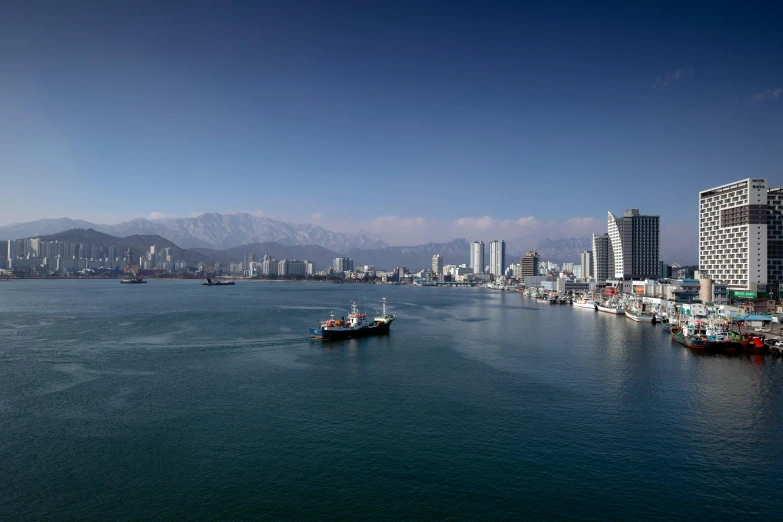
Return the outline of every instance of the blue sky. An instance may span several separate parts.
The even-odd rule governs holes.
[[[646,8],[617,4],[530,7],[505,3],[309,3],[152,3],[18,3],[4,9],[0,22],[0,176],[4,193],[0,223],[65,216],[109,223],[154,213],[180,217],[206,211],[255,211],[290,222],[315,221],[335,229],[361,228],[396,241],[441,237],[484,225],[488,233],[519,234],[533,223],[552,235],[605,230],[606,211],[638,207],[645,213],[660,214],[665,226],[694,231],[698,190],[744,177],[768,177],[772,185],[783,184],[783,35],[780,10],[770,3],[732,7],[655,4]]]

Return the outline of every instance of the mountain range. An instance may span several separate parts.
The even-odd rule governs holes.
[[[202,248],[221,250],[254,243],[275,242],[286,245],[318,245],[337,252],[346,252],[352,249],[373,249],[387,247],[385,241],[362,234],[348,234],[329,231],[317,225],[291,224],[246,213],[228,214],[206,213],[193,218],[148,219],[140,218],[113,225],[104,225],[66,218],[56,219],[44,219],[26,223],[19,223],[0,227],[0,240],[5,240],[54,234],[73,229],[91,229],[118,237],[125,237],[133,235],[155,235],[166,239],[185,249]]]
[[[342,255],[350,257],[358,264],[371,264],[381,268],[400,266],[416,269],[431,266],[431,257],[436,253],[443,255],[445,264],[467,263],[469,259],[469,242],[464,239],[414,246],[390,246],[380,239],[363,234],[349,234],[330,231],[318,225],[291,224],[265,217],[260,217],[245,213],[233,214],[206,213],[196,217],[152,220],[140,218],[113,225],[102,225],[68,218],[39,220],[0,227],[0,240],[51,235],[75,229],[92,230],[118,238],[126,238],[134,236],[152,238],[159,237],[182,249],[210,259],[238,261],[244,257],[239,252],[254,252],[258,255],[269,254],[279,259],[284,258],[310,259],[323,268],[321,260]],[[579,262],[581,252],[592,248],[590,236],[553,239],[513,238],[507,241],[507,264],[515,262],[528,250],[536,250],[542,259],[561,264],[565,262]],[[685,265],[694,263],[698,256],[695,248],[671,253],[662,253],[662,259],[669,263]],[[201,260],[195,256],[188,260]]]

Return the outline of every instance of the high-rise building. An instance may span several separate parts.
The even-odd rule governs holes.
[[[13,261],[17,256],[17,249],[16,244],[17,246],[16,240],[9,240],[7,244],[7,266],[9,270],[13,268]]]
[[[671,266],[666,263],[660,260],[659,265],[659,278],[666,279],[671,278],[672,274]]]
[[[473,270],[473,274],[480,274],[484,273],[484,241],[474,241],[470,247],[470,266]]]
[[[296,260],[285,260],[285,259],[278,262],[277,276],[302,276],[306,275],[306,269],[305,262]]]
[[[332,268],[334,272],[339,272],[354,271],[354,264],[352,259],[348,258],[340,257],[333,260]]]
[[[432,272],[437,275],[443,274],[443,257],[439,254],[434,254],[432,260]]]
[[[40,239],[36,237],[32,238],[26,239],[26,251],[27,257],[32,258],[38,258],[40,254]]]
[[[279,266],[278,261],[272,258],[268,255],[264,255],[263,259],[261,263],[261,274],[265,276],[277,276]]]
[[[608,231],[614,259],[614,278],[627,280],[634,279],[657,278],[659,266],[659,216],[649,216],[641,215],[638,209],[631,209],[625,211],[622,217],[618,217],[608,212]]]
[[[243,265],[244,270],[249,270],[251,266],[252,263],[256,262],[256,258],[254,253],[253,252],[245,253]]]
[[[779,298],[783,295],[781,285],[783,285],[783,187],[768,188],[767,197],[768,212],[767,235],[767,283],[768,291]]]
[[[749,178],[699,192],[699,270],[702,277],[726,284],[728,291],[766,291],[768,262],[768,203],[767,180],[763,178]]]
[[[580,273],[580,277],[585,279],[593,277],[593,251],[588,250],[581,252],[580,259],[581,269]]]
[[[614,276],[614,259],[611,242],[608,234],[592,234],[593,258],[593,278],[597,281],[603,282],[608,280]]]
[[[494,240],[490,242],[490,256],[489,273],[497,277],[499,276],[503,276],[505,272],[505,240]]]
[[[538,275],[539,257],[538,253],[533,251],[528,251],[525,256],[520,258],[520,279],[524,280],[525,277]]]

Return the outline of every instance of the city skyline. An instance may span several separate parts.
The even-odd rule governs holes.
[[[780,41],[771,11],[716,7],[708,12],[682,5],[675,15],[652,7],[584,6],[535,8],[497,5],[481,8],[455,1],[447,9],[401,3],[383,9],[356,6],[348,11],[312,5],[305,9],[257,4],[232,10],[161,7],[130,11],[108,4],[71,6],[53,4],[46,11],[18,4],[6,10],[0,24],[0,52],[9,78],[0,94],[0,114],[7,123],[0,132],[4,189],[16,195],[0,208],[0,224],[66,216],[109,224],[137,217],[186,216],[204,211],[252,211],[287,222],[320,224],[334,231],[363,230],[393,244],[415,244],[464,237],[579,236],[601,231],[604,208],[591,197],[602,187],[620,186],[625,204],[661,217],[661,244],[680,240],[679,249],[696,242],[698,216],[691,203],[698,190],[737,179],[740,172],[773,181],[783,154],[774,136],[783,119],[783,75],[774,41]],[[374,191],[373,198],[324,199],[322,188],[349,180],[412,188],[402,197],[395,191]],[[519,197],[498,197],[499,186]]]

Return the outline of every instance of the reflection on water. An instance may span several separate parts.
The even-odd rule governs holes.
[[[698,356],[671,342],[661,328],[569,306],[544,305],[516,294],[466,288],[414,288],[364,285],[238,284],[219,293],[205,292],[198,282],[158,282],[131,290],[110,281],[20,281],[0,289],[0,474],[4,487],[0,519],[323,518],[456,518],[510,519],[555,517],[562,513],[581,518],[768,518],[777,517],[783,503],[763,487],[778,484],[783,463],[783,362],[763,357]],[[388,336],[332,342],[310,340],[307,330],[332,312],[347,316],[350,301],[379,307],[382,296],[399,316]]]

